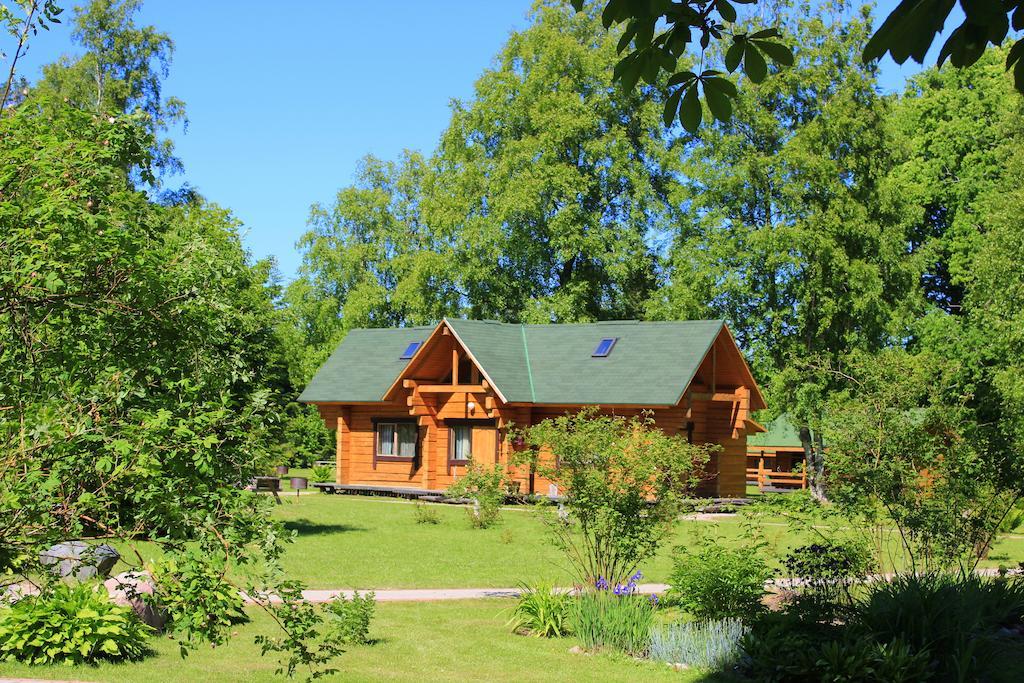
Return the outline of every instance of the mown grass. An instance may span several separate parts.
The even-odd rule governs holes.
[[[413,503],[392,498],[320,495],[282,496],[283,504],[275,512],[298,536],[284,556],[287,573],[314,588],[401,588],[510,587],[522,582],[550,581],[569,584],[572,577],[559,551],[550,544],[545,528],[530,508],[508,508],[498,526],[483,530],[469,527],[464,507],[436,504],[440,524],[416,524]],[[742,534],[744,521],[738,516],[722,515],[711,521],[683,520],[672,539],[663,545],[657,556],[641,565],[645,582],[665,582],[670,572],[672,547],[692,543],[697,534],[717,534],[726,544],[746,542]],[[808,535],[794,533],[781,518],[763,520],[758,536],[768,544],[772,555],[779,557],[792,547],[808,541]],[[984,565],[1015,564],[1024,559],[1024,538],[1014,536],[1001,539]]]
[[[582,655],[569,652],[576,642],[569,638],[549,639],[512,635],[506,625],[509,603],[500,599],[435,603],[380,603],[371,629],[372,645],[350,647],[337,661],[338,674],[324,679],[330,681],[539,681],[673,681],[681,683],[727,679],[690,672],[677,672],[663,665],[614,655]],[[274,674],[276,663],[272,656],[261,657],[252,637],[258,634],[275,635],[271,619],[257,611],[251,611],[253,622],[238,627],[237,634],[225,647],[199,649],[184,660],[179,657],[177,644],[165,637],[153,638],[154,655],[138,663],[71,668],[58,666],[33,667],[0,662],[0,677],[26,677],[86,681],[123,681],[133,683],[171,683],[200,681],[253,682],[282,680]]]

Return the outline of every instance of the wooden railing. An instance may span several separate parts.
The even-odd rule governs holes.
[[[798,485],[800,489],[805,489],[807,484],[805,471],[778,472],[765,468],[763,458],[759,458],[757,468],[746,468],[746,478],[748,482],[755,481],[760,491],[778,484],[793,486]]]

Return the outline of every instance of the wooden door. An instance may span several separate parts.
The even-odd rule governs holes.
[[[472,429],[472,438],[471,453],[474,461],[481,464],[489,464],[497,462],[497,428],[488,426],[474,426]]]

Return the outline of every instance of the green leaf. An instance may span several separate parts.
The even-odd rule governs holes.
[[[676,85],[684,84],[689,82],[696,78],[696,74],[691,71],[683,71],[672,75],[668,80],[665,87],[670,88]]]
[[[744,71],[753,83],[760,83],[767,77],[767,64],[760,52],[753,44],[748,43],[744,51]]]
[[[749,36],[750,39],[762,39],[776,37],[780,37],[781,34],[777,28],[769,28],[758,31],[754,33]]]
[[[687,88],[683,97],[680,103],[679,112],[679,119],[684,129],[692,133],[696,133],[700,125],[702,118],[702,109],[695,82],[691,87]]]
[[[715,6],[723,20],[731,23],[737,21],[737,14],[735,8],[726,0],[716,0]]]
[[[712,77],[703,80],[705,91],[709,89],[715,89],[722,92],[731,98],[737,97],[738,93],[736,86],[732,82],[725,78],[721,77]]]
[[[754,42],[764,53],[776,63],[785,66],[794,66],[794,56],[792,51],[786,46],[780,43],[759,40]]]
[[[735,72],[742,61],[746,40],[736,37],[726,53],[725,60],[725,64],[727,71],[731,73]]]
[[[730,120],[732,113],[732,103],[730,98],[726,93],[716,87],[708,88],[705,82],[704,94],[710,110],[715,119],[724,122]]]
[[[664,124],[667,126],[671,126],[673,121],[676,116],[679,106],[680,99],[686,88],[679,88],[668,96],[665,104],[663,116]]]

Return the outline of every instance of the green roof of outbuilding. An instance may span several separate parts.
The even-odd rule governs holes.
[[[677,402],[724,325],[723,321],[644,322],[618,321],[578,324],[521,325],[486,321],[448,319],[449,326],[507,402],[558,404],[603,404],[671,405]],[[433,328],[408,328],[395,330],[354,330],[349,334],[299,398],[303,402],[380,400],[408,362],[396,360],[407,342],[425,339]],[[602,338],[618,338],[610,356],[596,359],[591,355]]]
[[[357,329],[351,330],[297,398],[302,402],[372,402],[379,401],[409,361],[399,358],[412,341],[424,341],[434,328],[430,326],[386,329]]]
[[[787,447],[802,448],[799,432],[790,420],[787,414],[781,414],[768,424],[765,432],[749,435],[747,439],[748,448],[763,447]]]

